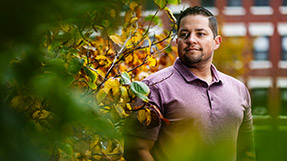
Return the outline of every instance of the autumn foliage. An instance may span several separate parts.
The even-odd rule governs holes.
[[[167,5],[180,3],[177,1],[155,0],[158,10],[146,20],[142,17],[142,6],[139,1],[130,1],[122,0],[120,4],[126,6],[124,11],[113,8],[107,8],[106,19],[102,18],[99,22],[100,12],[92,10],[88,11],[81,15],[83,19],[80,24],[67,21],[60,21],[44,33],[45,40],[41,45],[41,50],[42,55],[33,57],[38,53],[26,54],[31,51],[25,48],[23,56],[11,60],[12,69],[21,74],[8,82],[10,91],[7,95],[6,100],[13,111],[20,115],[26,125],[20,127],[26,134],[22,137],[28,140],[27,144],[39,152],[36,156],[26,157],[43,160],[123,160],[123,141],[121,137],[122,128],[127,117],[134,111],[138,111],[138,120],[148,126],[156,115],[164,119],[155,106],[149,105],[147,96],[150,90],[141,80],[148,75],[172,64],[175,59],[176,51],[172,43],[175,35],[174,31],[176,21]],[[149,29],[159,24],[155,21],[158,12],[163,12],[169,17],[172,25],[170,29],[159,34],[150,33]],[[130,106],[137,97],[147,103],[143,106]],[[21,71],[28,71],[23,68],[33,69],[32,74],[23,77]],[[116,28],[116,23],[122,24]],[[26,79],[19,81],[21,77]]]

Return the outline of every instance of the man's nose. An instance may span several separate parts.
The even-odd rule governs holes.
[[[186,39],[186,42],[189,43],[191,43],[192,44],[197,42],[196,37],[196,35],[195,35],[191,33],[191,35],[190,33]]]

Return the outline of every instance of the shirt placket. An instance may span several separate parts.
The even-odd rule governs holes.
[[[210,88],[211,90],[211,86],[208,86],[206,89],[206,91],[209,103],[210,107],[210,109],[214,108],[212,106],[213,97],[212,99],[211,91]]]

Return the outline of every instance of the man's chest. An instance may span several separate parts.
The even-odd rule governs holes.
[[[174,120],[193,120],[193,123],[198,126],[208,127],[211,126],[219,126],[223,128],[228,128],[229,124],[235,125],[239,127],[242,121],[244,114],[244,106],[239,92],[232,88],[228,88],[223,86],[212,86],[209,88],[205,88],[200,86],[188,85],[183,86],[177,85],[177,88],[168,89],[168,87],[164,90],[165,94],[163,102],[163,107],[164,115],[167,119]]]

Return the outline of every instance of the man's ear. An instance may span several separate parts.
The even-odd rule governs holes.
[[[218,49],[222,41],[222,39],[220,35],[217,35],[214,40],[215,43],[214,50]]]

